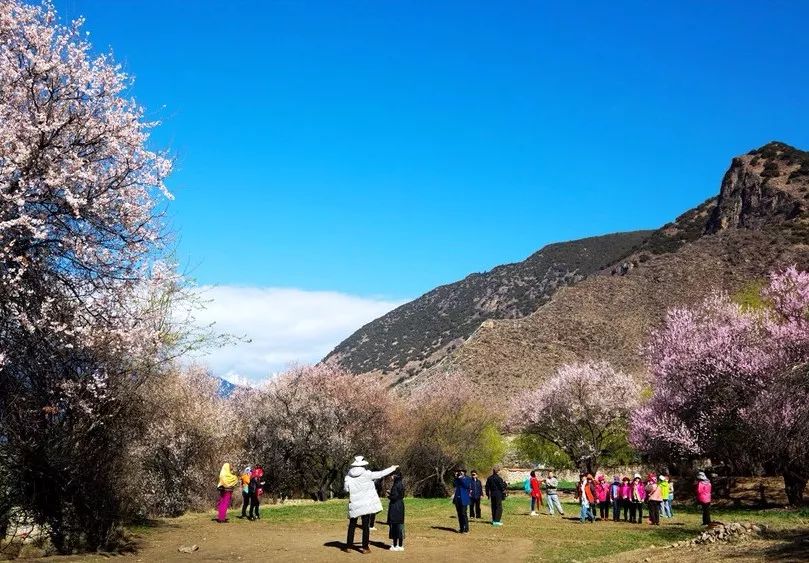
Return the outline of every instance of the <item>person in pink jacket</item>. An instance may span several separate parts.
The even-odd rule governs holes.
[[[632,481],[630,484],[630,522],[641,524],[643,519],[643,505],[646,497],[644,484],[639,473],[635,473]]]
[[[628,522],[631,505],[631,487],[630,478],[627,476],[623,476],[619,492],[620,503],[623,510],[623,520]]]
[[[711,482],[703,471],[700,471],[697,475],[697,481],[695,485],[696,502],[702,507],[703,516],[702,526],[707,526],[711,524],[710,511],[712,487]]]
[[[649,473],[645,487],[645,490],[649,511],[650,524],[655,525],[660,525],[660,509],[662,501],[662,494],[655,473]]]
[[[609,485],[606,483],[604,474],[598,474],[596,480],[596,493],[599,510],[599,516],[601,520],[609,520]]]

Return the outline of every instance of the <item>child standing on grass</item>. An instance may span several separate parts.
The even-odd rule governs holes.
[[[388,512],[389,536],[392,541],[391,551],[403,551],[405,509],[404,500],[405,490],[401,470],[397,468],[393,473],[393,483],[388,493],[389,505]]]

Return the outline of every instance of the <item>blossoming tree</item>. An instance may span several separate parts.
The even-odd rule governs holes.
[[[12,502],[46,525],[58,550],[69,550],[80,542],[94,548],[105,543],[118,517],[120,505],[114,494],[115,450],[125,435],[127,412],[135,403],[126,399],[165,354],[168,296],[178,280],[171,269],[158,262],[164,236],[156,199],[170,196],[163,181],[172,168],[170,160],[146,147],[152,123],[144,121],[143,109],[125,95],[129,79],[108,55],[91,56],[89,43],[81,37],[81,21],[60,25],[52,5],[33,6],[18,0],[0,2],[0,461],[19,480]]]
[[[582,362],[563,366],[546,382],[518,396],[511,406],[508,426],[512,429],[536,435],[556,446],[568,455],[573,462],[591,473],[597,470],[601,458],[619,445],[623,438],[630,413],[638,406],[639,386],[631,377],[616,370],[607,362]]]
[[[756,309],[737,305],[725,294],[712,295],[696,307],[670,309],[662,326],[652,334],[646,351],[653,388],[652,399],[633,414],[629,439],[640,451],[662,458],[687,458],[706,457],[726,463],[738,471],[756,468],[780,472],[784,477],[787,496],[792,504],[800,503],[809,473],[809,442],[806,438],[809,427],[809,274],[793,267],[771,274],[769,284],[761,293],[766,307]]]
[[[376,380],[357,376],[333,366],[320,364],[315,366],[297,366],[272,380],[263,390],[240,390],[241,396],[232,397],[232,401],[241,405],[241,419],[247,426],[244,435],[247,456],[251,460],[260,460],[264,465],[269,490],[276,493],[301,492],[323,500],[334,492],[341,493],[343,474],[355,455],[363,455],[376,465],[385,462],[390,440],[394,403],[390,392]]]

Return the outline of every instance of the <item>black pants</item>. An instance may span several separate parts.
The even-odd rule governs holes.
[[[492,522],[500,522],[502,518],[503,506],[502,508],[503,499],[499,497],[491,497],[490,501],[492,513]]]
[[[376,514],[371,514],[370,516],[370,520],[369,524],[370,528],[375,528]]]
[[[660,521],[660,512],[661,502],[659,501],[650,500],[648,502],[649,514],[652,525],[659,525]]]
[[[631,502],[630,501],[626,499],[622,499],[621,503],[623,508],[623,517],[624,521],[628,521],[629,519],[629,514],[631,506]]]
[[[609,518],[610,505],[608,501],[599,502],[599,515],[602,520],[605,520]]]
[[[260,504],[258,494],[254,492],[249,494],[249,516],[252,518],[260,518],[259,508]]]
[[[242,504],[241,517],[246,517],[247,515],[248,508],[250,503],[250,497],[249,493],[243,492],[242,491],[242,496],[243,500]]]
[[[362,533],[362,549],[369,549],[370,522],[370,515],[363,515],[359,518],[361,519]],[[358,518],[350,518],[349,521],[346,546],[351,548],[354,544],[354,536],[357,525]]]
[[[462,533],[469,531],[469,524],[467,512],[467,507],[459,501],[455,502],[456,509],[459,525],[459,531]]]
[[[481,518],[481,498],[471,498],[469,508],[469,517],[472,518],[477,518],[477,519]]]
[[[621,503],[621,499],[613,499],[612,501],[613,521],[620,521]]]
[[[642,523],[643,517],[643,502],[630,502],[630,522],[637,523]]]
[[[404,534],[404,524],[389,524],[390,528],[390,538],[394,547],[403,546]]]
[[[699,503],[702,507],[702,524],[707,525],[711,524],[710,509],[710,503]]]

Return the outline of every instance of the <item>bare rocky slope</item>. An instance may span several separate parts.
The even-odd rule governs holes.
[[[355,373],[372,372],[385,375],[395,384],[436,364],[461,344],[487,319],[516,319],[530,314],[546,303],[557,290],[576,283],[627,255],[642,244],[652,231],[637,231],[583,239],[575,241],[548,245],[522,262],[499,266],[489,272],[473,274],[458,282],[439,287],[364,326],[336,347],[324,360],[337,362]]]
[[[546,378],[561,364],[582,359],[605,359],[632,373],[641,375],[643,367],[640,351],[651,327],[658,324],[669,307],[694,303],[716,290],[738,293],[762,281],[770,270],[794,263],[809,270],[809,153],[776,141],[733,159],[718,194],[658,230],[616,234],[547,246],[521,263],[501,266],[485,274],[474,274],[459,282],[440,287],[361,328],[326,357],[354,372],[380,376],[405,391],[453,368],[463,368],[473,382],[504,397]]]
[[[768,271],[794,263],[809,269],[809,153],[775,142],[733,160],[722,182],[720,194],[659,229],[616,264],[556,292],[552,299],[526,318],[486,321],[441,363],[405,382],[406,387],[417,385],[454,367],[465,370],[474,382],[505,396],[547,378],[562,363],[586,359],[605,359],[630,372],[640,374],[643,368],[640,350],[650,329],[659,322],[670,306],[690,304],[719,289],[735,294],[764,279]]]

